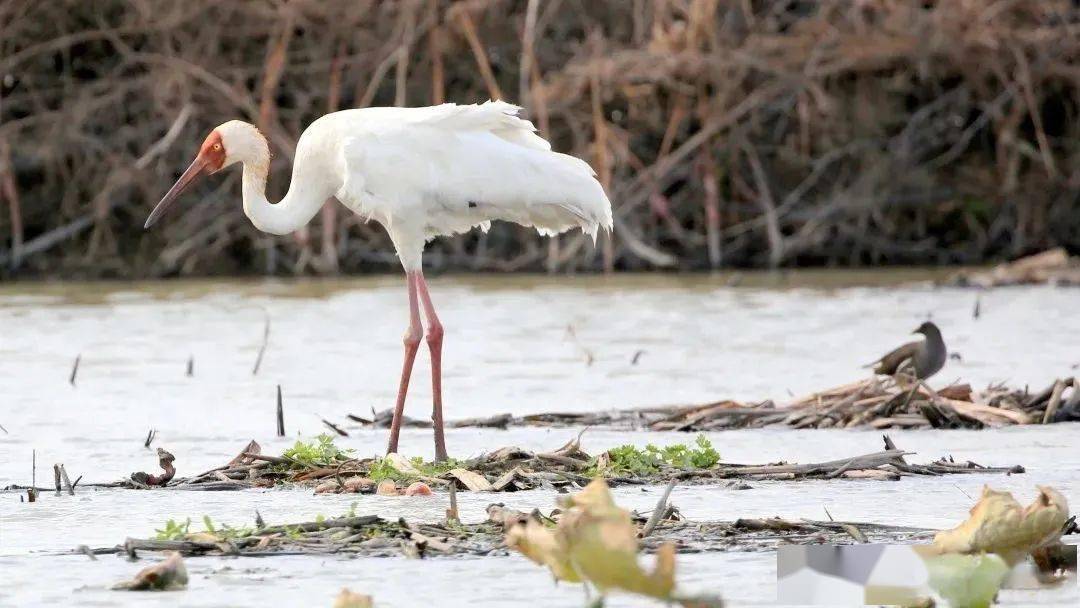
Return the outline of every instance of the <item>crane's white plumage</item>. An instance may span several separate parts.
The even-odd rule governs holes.
[[[529,121],[517,117],[518,107],[496,100],[479,105],[446,104],[427,108],[376,108],[342,111],[326,115],[309,126],[298,141],[289,191],[279,203],[271,205],[264,194],[271,155],[265,138],[252,124],[232,120],[214,129],[201,146],[199,154],[146,219],[145,227],[150,228],[196,178],[235,163],[243,164],[243,210],[259,230],[281,235],[303,227],[332,195],[355,212],[386,227],[406,271],[410,313],[409,327],[404,338],[405,354],[387,452],[396,452],[407,391],[422,330],[421,307],[428,321],[427,343],[431,352],[433,414],[436,459],[447,459],[442,416],[441,354],[443,330],[430,297],[420,262],[425,242],[436,236],[463,232],[477,226],[486,230],[491,220],[504,220],[534,227],[543,234],[554,234],[578,227],[595,238],[599,228],[612,229],[611,205],[589,165],[577,158],[554,152]]]
[[[578,226],[594,237],[599,227],[611,229],[611,207],[590,166],[578,158],[550,151],[550,144],[536,134],[532,123],[517,117],[518,107],[502,102],[490,102],[480,105],[459,106],[452,104],[417,109],[383,108],[339,112],[322,118],[311,127],[350,131],[342,140],[342,183],[336,198],[356,212],[381,222],[390,234],[407,269],[418,266],[423,243],[434,236],[464,232],[476,226],[486,230],[491,220],[504,220],[535,227],[543,234],[555,234]]]
[[[537,135],[531,122],[517,117],[518,107],[498,100],[476,105],[447,104],[421,108],[374,108],[340,111],[323,116],[308,127],[299,140],[289,194],[278,205],[269,205],[262,194],[268,150],[264,138],[250,125],[234,120],[219,127],[227,154],[226,164],[242,160],[245,165],[244,195],[246,212],[258,228],[273,233],[289,232],[305,224],[331,194],[356,213],[381,223],[391,236],[403,265],[409,270],[419,268],[424,243],[436,236],[464,232],[476,226],[486,230],[492,220],[503,220],[534,227],[543,234],[556,234],[576,227],[595,237],[599,228],[612,229],[611,206],[591,167],[579,158],[551,151],[549,143]]]

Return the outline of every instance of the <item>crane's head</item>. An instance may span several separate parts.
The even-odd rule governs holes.
[[[150,228],[178,199],[180,194],[201,176],[212,174],[236,162],[254,163],[264,174],[268,167],[270,156],[266,140],[256,127],[246,122],[235,120],[225,123],[213,129],[203,142],[195,159],[155,207],[144,224],[144,228]]]

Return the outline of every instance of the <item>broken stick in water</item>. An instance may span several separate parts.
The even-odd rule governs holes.
[[[146,438],[144,442],[144,447],[149,449],[153,440],[155,439],[156,435],[156,429],[150,429]]]
[[[31,502],[35,502],[37,497],[36,482],[36,448],[32,452],[32,480],[31,487],[27,489],[28,501]]]
[[[189,357],[187,364],[186,371],[186,377],[194,377],[194,359],[193,355]]]
[[[283,404],[281,386],[277,384],[276,407],[277,435],[279,437],[285,437],[285,430],[283,418]]]
[[[338,435],[344,437],[349,437],[348,433],[333,423],[329,421],[324,418],[320,418],[323,424],[332,430]]]
[[[653,531],[663,518],[667,507],[667,502],[671,492],[675,486],[676,480],[672,478],[667,485],[652,514],[639,534],[639,538],[645,538]]]
[[[450,507],[446,510],[447,522],[450,523],[456,523],[460,521],[458,513],[456,493],[456,484],[452,483],[449,486],[449,493]]]
[[[1042,424],[1047,424],[1053,421],[1056,412],[1061,402],[1063,392],[1067,385],[1063,380],[1059,379],[1054,383],[1048,403],[1041,420]]]
[[[81,358],[81,353],[76,356],[73,366],[69,379],[69,383],[72,387],[76,385],[76,381],[79,365]]]
[[[69,477],[63,464],[56,465],[59,471],[60,477],[68,494],[73,496],[75,494],[73,485],[71,482]],[[59,492],[59,485],[58,487],[58,494]]]
[[[257,375],[266,349],[268,344],[268,340],[270,331],[270,318],[268,312],[264,311],[265,317],[264,329],[262,341],[253,368],[252,375]]]

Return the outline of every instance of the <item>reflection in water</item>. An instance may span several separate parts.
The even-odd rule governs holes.
[[[1054,377],[1078,373],[1076,291],[1039,287],[984,292],[980,320],[971,319],[975,292],[925,287],[875,287],[858,274],[745,275],[738,288],[725,286],[731,276],[578,278],[488,277],[431,281],[446,329],[445,384],[447,418],[705,401],[727,397],[777,400],[859,378],[865,365],[931,315],[962,360],[948,362],[933,383],[1005,381],[1040,389]],[[39,485],[55,461],[95,482],[154,468],[155,456],[141,445],[150,427],[159,430],[156,442],[176,454],[180,476],[205,470],[230,458],[252,437],[274,454],[287,445],[274,437],[274,387],[282,384],[288,440],[322,432],[321,416],[335,421],[391,405],[400,364],[405,290],[399,277],[341,281],[52,285],[7,286],[0,290],[0,422],[0,485],[29,482],[31,450],[37,450]],[[146,535],[170,516],[248,524],[257,508],[268,521],[284,522],[344,512],[355,499],[359,512],[433,520],[443,515],[443,499],[326,496],[282,490],[244,493],[81,492],[73,499],[48,494],[32,509],[1,493],[0,566],[15,583],[0,588],[0,603],[69,603],[73,587],[88,601],[135,601],[103,590],[107,584],[131,574],[131,565],[116,559],[26,557],[27,552],[113,544],[130,534]],[[1080,459],[1071,445],[1075,424],[983,431],[893,433],[897,444],[928,459],[947,453],[989,464],[1025,464],[1028,475],[904,480],[898,483],[825,481],[791,485],[758,483],[749,491],[702,487],[677,489],[673,501],[692,519],[774,515],[821,518],[824,506],[837,517],[943,527],[961,520],[981,484],[990,482],[1028,498],[1035,483],[1051,483],[1080,505]],[[581,605],[577,589],[553,586],[545,574],[516,558],[433,562],[282,559],[253,561],[193,560],[191,589],[173,598],[197,605],[326,604],[342,584],[375,594],[378,606],[415,605],[405,593],[444,593],[459,576],[492,576],[475,600],[481,605],[505,605],[507,594],[543,593],[555,605]],[[878,433],[770,430],[717,433],[710,436],[726,461],[823,460],[880,448]],[[681,575],[691,588],[765,602],[773,597],[773,556],[732,554],[688,557]],[[466,456],[504,445],[552,449],[576,432],[564,429],[460,430],[447,434],[451,455]],[[686,435],[616,433],[593,429],[585,435],[586,448],[596,451],[622,442],[684,442]],[[420,354],[406,413],[423,418],[430,410],[426,354]],[[365,455],[385,447],[384,431],[362,431],[340,442]],[[650,509],[660,488],[631,488],[616,492],[626,507]],[[431,455],[431,431],[407,430],[401,448],[409,455]],[[553,503],[547,492],[528,492],[498,497],[525,510]],[[463,517],[476,521],[493,497],[463,495]],[[272,320],[269,346],[257,377],[250,372],[261,341],[265,314]],[[56,568],[63,568],[71,582],[41,590]],[[77,387],[67,385],[72,362],[81,353]],[[421,574],[430,584],[421,592],[403,582]],[[872,274],[874,284],[890,283],[897,275]],[[308,597],[316,580],[328,599]],[[194,357],[194,378],[185,376],[188,358]]]

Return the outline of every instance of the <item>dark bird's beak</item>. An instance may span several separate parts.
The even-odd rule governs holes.
[[[168,209],[172,207],[182,192],[188,188],[196,179],[202,175],[210,173],[211,160],[205,155],[200,153],[192,163],[155,207],[144,224],[144,229],[150,228]]]

